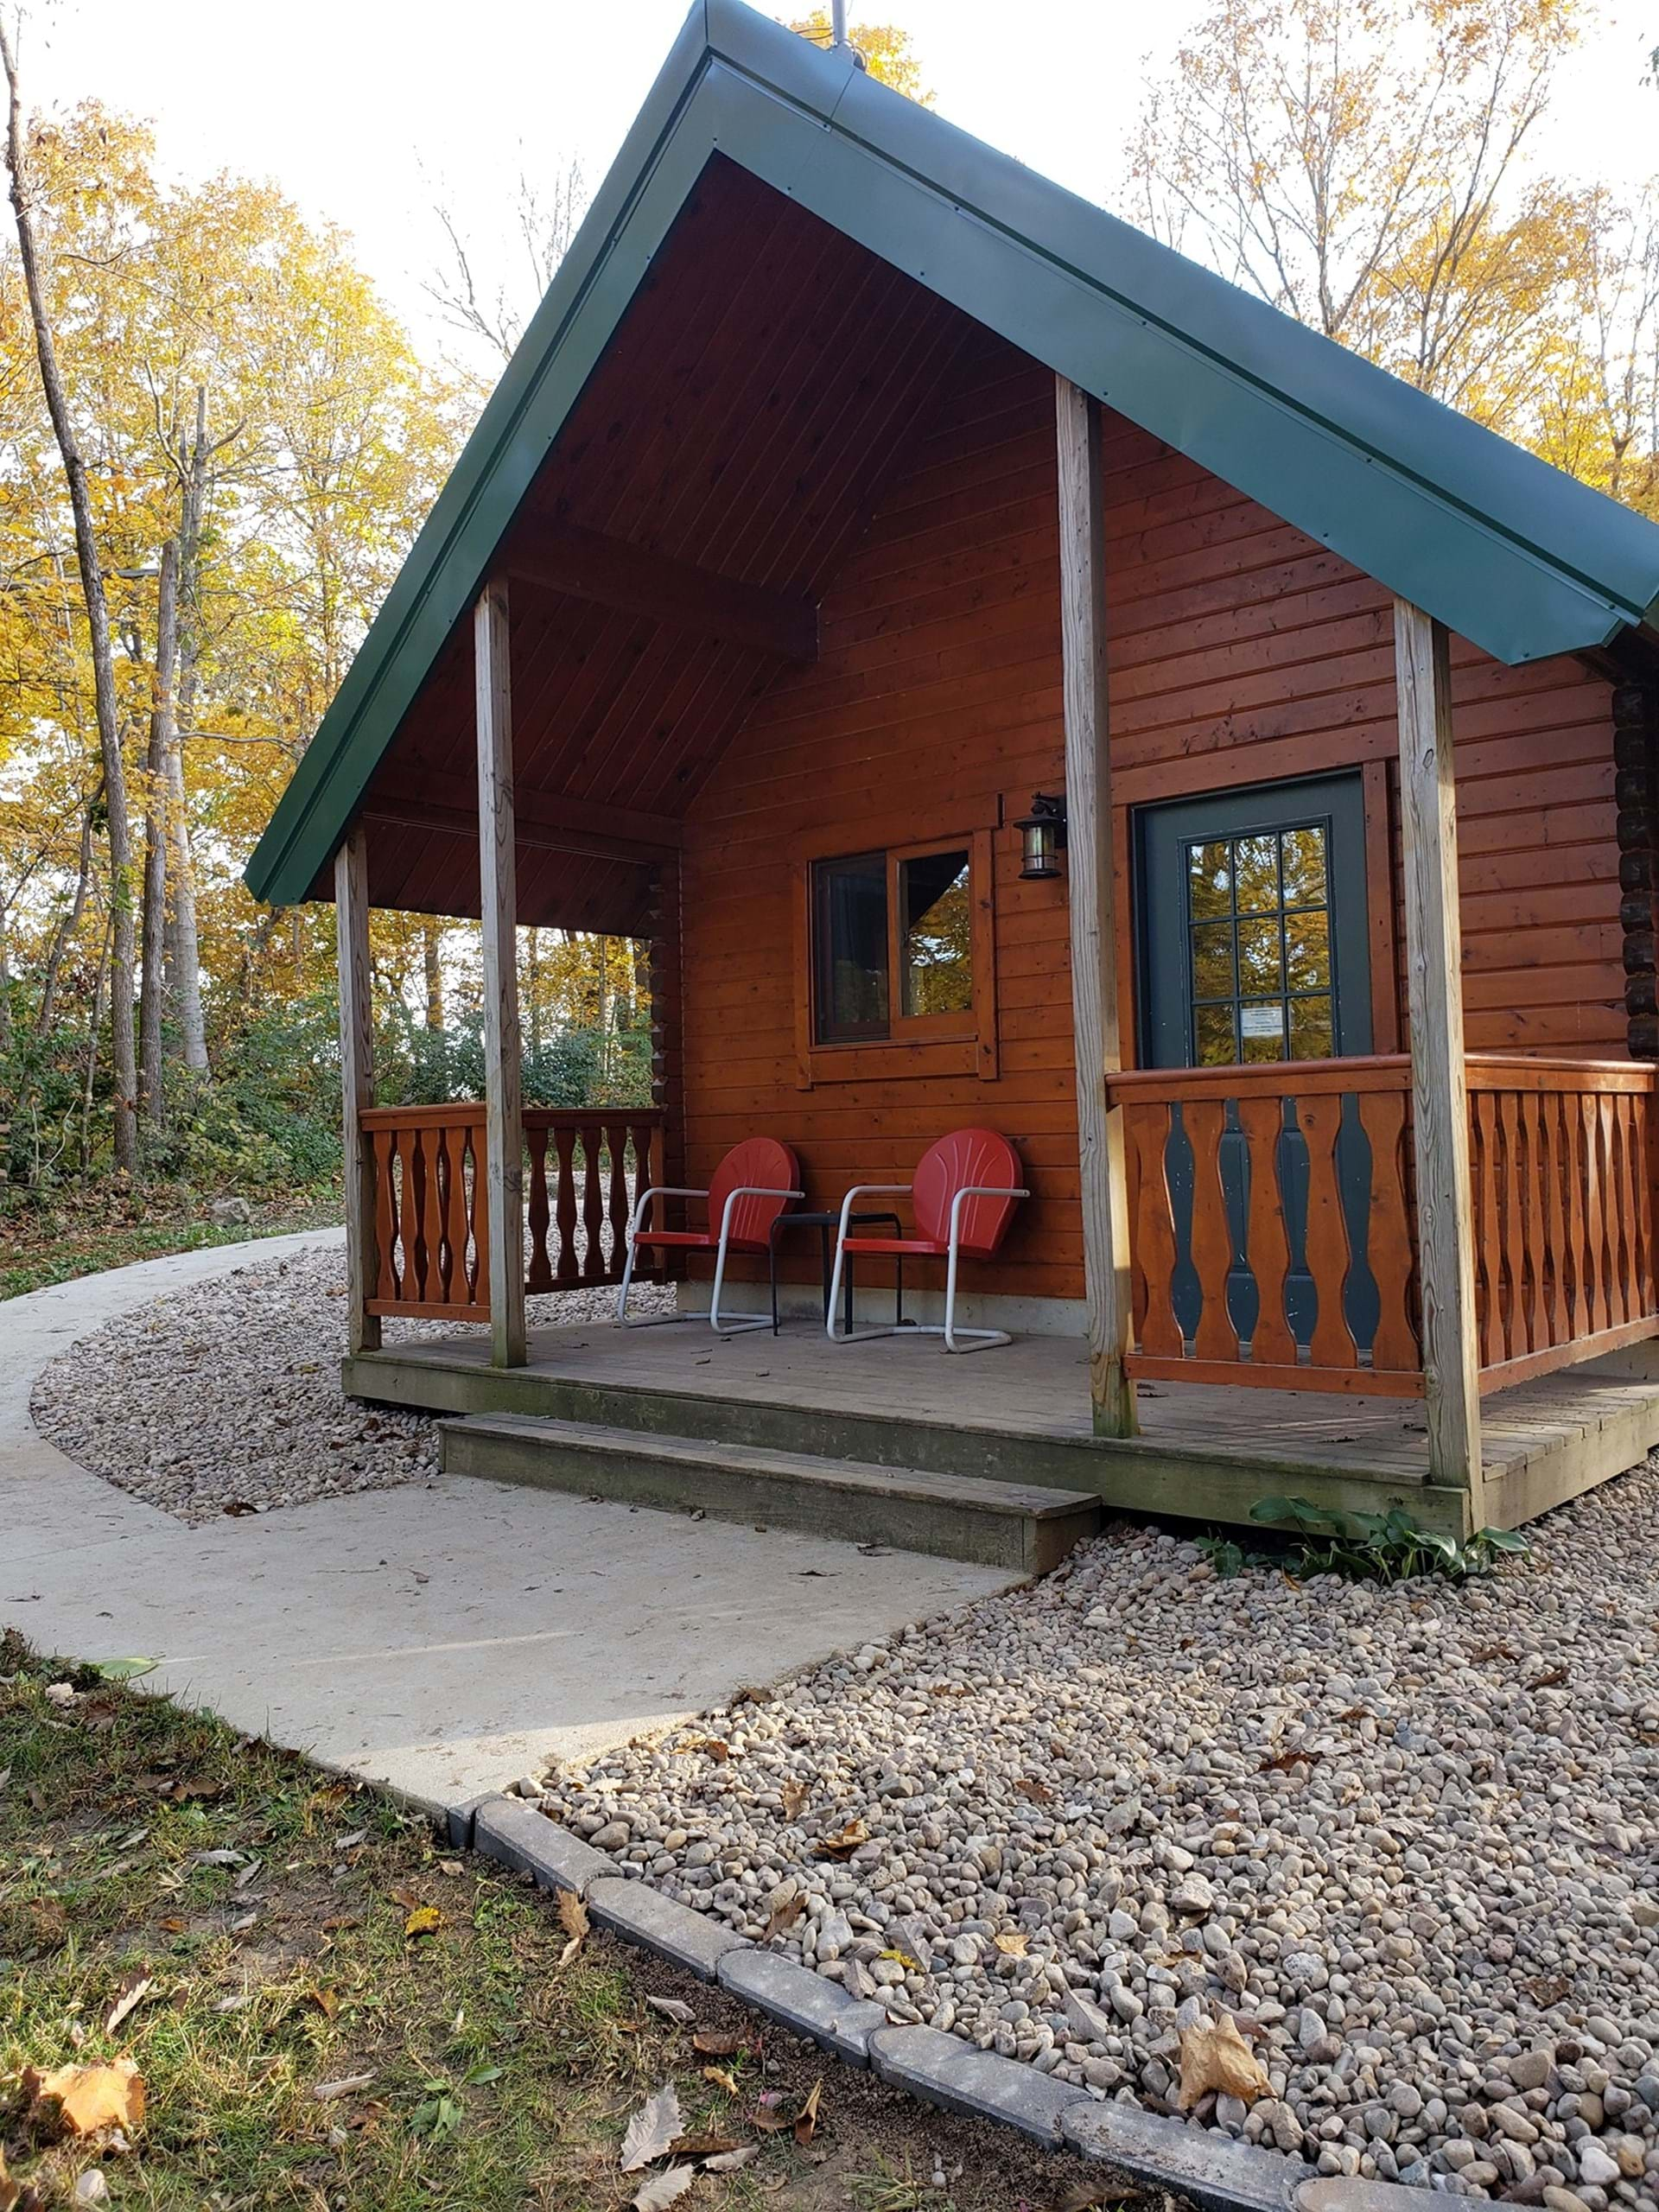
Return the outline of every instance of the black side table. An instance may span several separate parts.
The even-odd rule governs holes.
[[[841,1217],[838,1210],[829,1212],[782,1211],[772,1219],[769,1237],[769,1264],[772,1333],[779,1332],[778,1255],[780,1236],[792,1229],[817,1229],[821,1240],[823,1319],[828,1321],[833,1274],[833,1235],[839,1228]],[[896,1236],[902,1234],[900,1217],[892,1211],[852,1213],[849,1217],[849,1228],[889,1224]],[[852,1270],[849,1263],[843,1275],[845,1325],[850,1332],[853,1312]],[[902,1320],[902,1255],[895,1254],[895,1295],[899,1318]]]

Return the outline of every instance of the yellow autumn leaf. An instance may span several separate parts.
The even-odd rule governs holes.
[[[21,2083],[35,2110],[48,2100],[55,2101],[66,2132],[77,2136],[89,2136],[116,2126],[129,2132],[143,2125],[145,2106],[145,2086],[134,2061],[124,2056],[109,2064],[69,2064],[45,2073],[33,2068],[24,2069]]]
[[[404,1924],[405,1937],[415,1938],[435,1934],[442,1923],[443,1916],[440,1909],[429,1904],[418,1906],[409,1913]]]

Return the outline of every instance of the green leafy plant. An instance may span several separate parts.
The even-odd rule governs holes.
[[[1291,1532],[1296,1571],[1308,1576],[1330,1573],[1348,1580],[1393,1583],[1433,1575],[1458,1582],[1491,1571],[1500,1556],[1527,1554],[1529,1540],[1516,1532],[1484,1528],[1462,1541],[1422,1526],[1404,1509],[1397,1506],[1381,1515],[1316,1505],[1305,1498],[1273,1497],[1259,1500],[1250,1509],[1253,1522]]]

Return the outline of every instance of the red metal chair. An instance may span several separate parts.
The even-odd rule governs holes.
[[[655,1185],[640,1194],[626,1231],[626,1257],[618,1299],[617,1321],[624,1326],[645,1326],[662,1322],[706,1318],[700,1314],[674,1313],[630,1322],[626,1307],[639,1246],[717,1254],[709,1320],[715,1332],[725,1335],[771,1325],[771,1315],[721,1315],[720,1307],[728,1253],[766,1255],[772,1222],[785,1207],[804,1196],[798,1159],[789,1146],[771,1138],[757,1137],[742,1141],[727,1153],[707,1190]],[[708,1226],[700,1230],[646,1230],[644,1224],[652,1200],[669,1196],[706,1198]]]
[[[969,1128],[940,1139],[923,1155],[912,1185],[856,1185],[842,1199],[826,1332],[833,1343],[909,1332],[941,1334],[949,1352],[972,1351],[1011,1341],[1006,1331],[958,1328],[954,1322],[959,1258],[988,1259],[995,1255],[1008,1230],[1018,1201],[1031,1195],[1020,1184],[1021,1165],[1014,1147],[997,1132]],[[835,1319],[849,1255],[941,1256],[948,1261],[944,1325],[919,1325],[899,1319],[891,1326],[838,1332]],[[910,1195],[915,1230],[910,1237],[849,1236],[848,1221],[859,1198],[876,1193]]]

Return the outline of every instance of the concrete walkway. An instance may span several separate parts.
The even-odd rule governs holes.
[[[86,1660],[144,1655],[162,1662],[145,1684],[212,1708],[233,1724],[392,1789],[435,1811],[506,1782],[545,1759],[623,1741],[920,1618],[1010,1586],[1006,1572],[901,1553],[868,1558],[851,1545],[452,1478],[190,1528],[91,1475],[41,1439],[28,1417],[32,1381],[48,1361],[117,1314],[242,1265],[340,1237],[319,1231],[152,1261],[0,1303],[0,1624],[18,1627],[36,1647]]]

